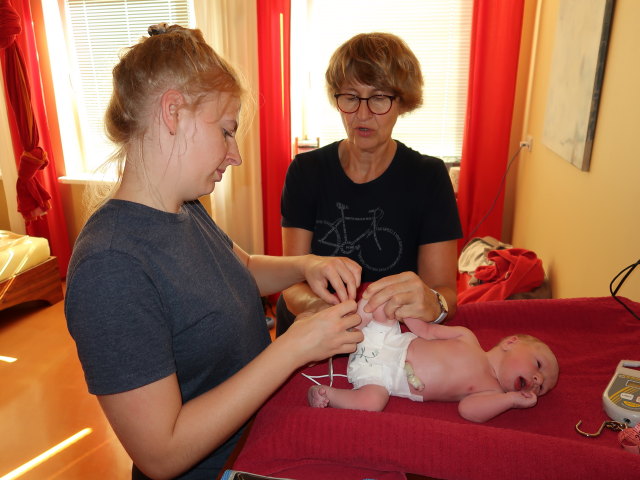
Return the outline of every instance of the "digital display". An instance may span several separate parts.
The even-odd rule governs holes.
[[[634,387],[636,388],[640,388],[640,383],[638,382],[629,380],[629,381],[626,382],[626,386]]]

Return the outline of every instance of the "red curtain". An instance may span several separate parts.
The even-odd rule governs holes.
[[[65,277],[71,252],[65,219],[59,194],[55,164],[50,156],[51,144],[43,95],[33,23],[29,0],[0,0],[0,44],[3,48],[2,65],[5,82],[5,97],[11,105],[13,114],[8,116],[18,171],[17,191],[18,199],[18,209],[25,219],[27,234],[47,238],[53,255],[57,256],[61,275]]]
[[[509,148],[524,6],[524,0],[475,0],[472,27],[468,100],[458,193],[458,204],[464,235],[460,248],[473,236],[491,236],[500,240],[502,233],[502,221],[504,193],[501,189],[501,182],[509,160]],[[499,196],[488,218],[483,220],[499,192]]]
[[[290,0],[257,0],[259,76],[259,104],[263,215],[263,223],[265,254],[274,255],[282,255],[280,201],[281,193],[287,168],[291,159],[290,83],[289,43],[290,39]]]

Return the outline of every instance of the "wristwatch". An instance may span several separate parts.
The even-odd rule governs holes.
[[[438,324],[443,322],[446,318],[448,314],[448,308],[446,300],[437,290],[431,289],[431,290],[436,296],[438,302],[440,306],[440,313],[438,317],[432,322]]]

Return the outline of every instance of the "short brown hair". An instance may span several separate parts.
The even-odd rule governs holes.
[[[394,34],[373,32],[358,34],[345,42],[334,52],[331,58],[325,75],[327,92],[333,104],[333,94],[337,93],[348,82],[355,82],[381,89],[390,91],[397,96],[402,109],[402,113],[410,112],[421,106],[423,101],[423,78],[419,61],[405,42]]]

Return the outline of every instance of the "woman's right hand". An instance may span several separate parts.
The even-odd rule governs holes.
[[[298,357],[300,366],[313,362],[320,361],[338,354],[347,354],[355,351],[357,343],[361,342],[364,338],[362,332],[358,330],[350,331],[362,321],[356,311],[357,305],[355,301],[349,300],[314,313],[309,312],[300,314],[294,323],[283,335],[278,338],[277,342],[286,343],[288,352]]]
[[[307,283],[314,294],[327,304],[334,305],[347,300],[356,298],[356,293],[361,281],[361,275],[362,267],[354,261],[346,257],[326,257],[309,254],[299,258],[304,258],[304,276]],[[329,286],[333,287],[335,294],[331,293],[328,288]]]

